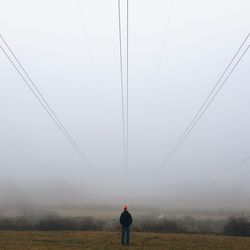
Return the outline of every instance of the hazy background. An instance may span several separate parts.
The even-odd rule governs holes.
[[[80,0],[86,31],[83,25],[78,2],[74,0],[35,1],[0,0],[0,31],[38,87],[90,161],[100,171],[99,176],[83,162],[55,126],[1,51],[0,56],[0,199],[2,206],[8,204],[15,207],[17,203],[28,204],[67,204],[73,206],[77,204],[114,204],[119,207],[126,203],[130,206],[141,204],[151,206],[190,207],[199,208],[216,207],[229,209],[246,208],[250,205],[250,160],[237,165],[242,160],[250,156],[250,121],[249,108],[250,52],[247,53],[213,103],[177,153],[157,175],[153,174],[174,145],[224,70],[226,66],[250,30],[250,2],[246,0],[195,1],[174,0],[168,23],[168,18],[171,1],[163,0],[142,0],[130,1],[129,32],[129,164],[127,177],[123,164],[121,98],[119,58],[118,16],[117,0]],[[126,2],[121,0],[123,56],[126,56]],[[214,175],[219,170],[234,165],[236,166]]]

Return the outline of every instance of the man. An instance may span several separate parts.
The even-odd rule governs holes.
[[[129,244],[130,236],[130,226],[132,223],[132,217],[130,213],[129,214],[127,205],[124,206],[124,210],[121,214],[120,219],[120,223],[122,227],[121,240],[121,241],[123,245],[127,245]]]

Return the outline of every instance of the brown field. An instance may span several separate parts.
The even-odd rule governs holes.
[[[24,249],[26,250],[33,249],[94,249],[92,250],[105,249],[109,250],[129,249],[133,250],[138,249],[143,249],[147,250],[152,249],[159,250],[157,249],[184,250],[194,249],[201,250],[209,249],[240,250],[245,250],[250,249],[250,238],[207,235],[193,235],[175,234],[153,233],[133,233],[130,247],[122,247],[120,244],[120,235],[116,232],[38,232],[28,232],[6,231],[2,231],[0,234],[0,249],[9,249],[7,250]]]

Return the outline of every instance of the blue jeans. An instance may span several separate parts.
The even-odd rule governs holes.
[[[121,241],[123,245],[127,245],[129,244],[130,236],[130,227],[122,227],[121,237]]]

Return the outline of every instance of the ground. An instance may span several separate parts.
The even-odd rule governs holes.
[[[154,233],[133,233],[130,247],[122,247],[120,244],[120,235],[116,232],[38,232],[29,232],[7,231],[2,231],[0,234],[0,249],[2,250],[6,249],[10,250],[21,249],[29,250],[56,249],[77,249],[110,250],[114,249],[117,250],[121,249],[125,250],[127,249],[134,250],[138,249],[149,250],[153,249],[158,250],[187,250],[191,249],[198,250],[214,249],[233,250],[250,250],[250,238],[242,237],[214,236],[216,235],[194,235]]]

